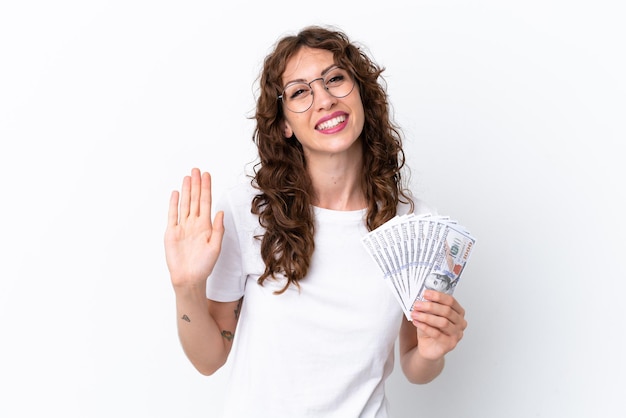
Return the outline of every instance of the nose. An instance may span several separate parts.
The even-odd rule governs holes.
[[[313,80],[309,83],[312,93],[313,103],[316,108],[328,108],[335,103],[336,99],[328,90],[324,82],[323,78],[318,78]],[[317,81],[321,81],[321,83],[317,89],[317,93],[313,85]]]

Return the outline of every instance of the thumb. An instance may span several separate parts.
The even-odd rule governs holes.
[[[212,230],[210,239],[210,243],[213,248],[219,252],[221,248],[222,243],[225,229],[224,224],[224,211],[220,211],[216,213],[213,221]]]

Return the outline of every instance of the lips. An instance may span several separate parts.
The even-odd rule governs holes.
[[[334,128],[335,128],[345,122],[347,118],[347,115],[343,114],[331,118],[324,121],[318,124],[315,128],[317,130],[321,131],[328,130]]]

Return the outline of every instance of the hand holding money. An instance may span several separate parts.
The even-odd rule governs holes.
[[[452,295],[433,290],[427,289],[423,291],[423,300],[417,300],[412,307],[411,319],[417,330],[417,337],[418,341],[417,348],[421,357],[431,360],[442,358],[447,353],[453,349],[462,338],[467,325],[465,318],[465,310]]]
[[[389,221],[365,235],[361,241],[382,272],[383,277],[398,301],[408,320],[412,320],[413,302],[425,300],[424,295],[425,290],[430,289],[452,295],[472,251],[475,241],[468,231],[446,216],[420,215],[408,214],[395,217]]]

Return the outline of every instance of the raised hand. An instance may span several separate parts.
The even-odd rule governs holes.
[[[164,240],[167,266],[169,270],[173,287],[179,287],[205,285],[207,279],[214,267],[220,252],[224,230],[223,221],[223,212],[218,212],[213,222],[211,220],[211,178],[209,173],[205,172],[201,174],[199,169],[193,168],[190,176],[184,176],[181,192],[173,191],[170,197],[167,226]]]
[[[433,360],[441,358],[455,347],[462,338],[467,325],[465,318],[465,311],[454,297],[444,293],[431,290],[426,290],[424,294],[426,301],[416,301],[411,315],[413,323],[417,329],[417,337],[418,341],[417,348],[422,357]]]

